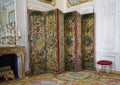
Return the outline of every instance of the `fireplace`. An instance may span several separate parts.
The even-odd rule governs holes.
[[[0,47],[0,67],[9,66],[10,66],[13,71],[14,74],[16,78],[24,78],[25,76],[25,47],[23,46],[3,46],[5,47]]]
[[[18,64],[17,55],[15,54],[3,54],[5,55],[1,55],[0,58],[0,67],[10,67],[12,70],[15,76],[15,78],[18,78]]]

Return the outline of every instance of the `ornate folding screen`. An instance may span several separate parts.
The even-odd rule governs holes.
[[[82,22],[81,20],[82,26],[81,24],[82,28],[81,26],[82,30],[82,65],[84,69],[93,69],[94,67],[94,14],[84,14],[86,15],[82,15],[82,20],[81,18]]]
[[[30,32],[29,36],[30,34],[29,38],[30,42],[30,56],[31,56],[30,60],[31,58],[30,63],[31,70],[33,73],[37,73],[44,72],[46,69],[46,58],[47,60],[46,55],[46,49],[45,42],[46,44],[45,39],[45,35],[44,20],[44,16],[42,12],[41,12],[33,11],[35,12],[31,12],[29,15],[30,23],[29,34]]]
[[[63,38],[64,34],[64,30],[63,19],[64,21],[63,13],[58,10],[52,10],[54,11],[49,11],[46,16],[46,38],[47,54],[47,68],[49,71],[56,72],[60,73],[60,72],[64,70],[64,36]]]
[[[77,71],[81,69],[82,67],[85,69],[93,69],[94,65],[94,14],[86,14],[81,16],[80,14],[75,11],[74,12],[66,13],[65,15],[60,11],[57,9],[58,10],[54,10],[47,12],[29,11],[30,26],[29,30],[30,50],[30,54],[31,58],[30,63],[31,71],[34,73],[38,73],[48,71],[53,72],[57,72],[59,73],[65,70],[70,70]],[[82,49],[82,53],[81,51]]]
[[[58,53],[57,50],[57,36],[56,29],[57,31],[56,26],[56,22],[55,17],[56,19],[56,14],[55,10],[53,11],[51,11],[47,13],[46,18],[46,40],[47,54],[47,69],[51,71],[55,71],[55,73],[58,69],[57,54]]]
[[[58,11],[58,14],[59,16],[57,20],[59,20],[59,25],[58,26],[60,27],[56,27],[60,29],[58,30],[59,32],[59,52],[60,50],[59,55],[60,59],[59,60],[60,65],[58,71],[60,70],[60,72],[63,72],[65,70],[65,66],[64,55],[64,14],[60,11]]]
[[[64,36],[65,41],[64,39],[65,42],[64,44],[65,52],[65,70],[69,70],[78,71],[80,68],[81,70],[81,21],[80,21],[81,19],[80,14],[79,14],[75,11],[76,12],[66,13],[64,16],[64,27],[65,25],[64,29],[64,33],[65,31]]]
[[[64,71],[64,36],[64,26],[63,22],[64,20],[63,13],[61,12],[57,9],[58,10],[54,10],[47,12],[32,12],[30,15],[30,39],[31,55],[31,66],[32,72],[42,72],[46,71],[55,72],[61,73],[60,72]],[[38,14],[33,14],[36,13]],[[34,34],[36,33],[37,35]],[[44,43],[44,47],[43,45]],[[40,36],[37,36],[38,35]]]

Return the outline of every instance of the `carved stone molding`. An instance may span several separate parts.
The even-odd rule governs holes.
[[[19,78],[24,78],[25,76],[25,47],[23,46],[5,46],[3,47],[4,46],[0,47],[0,55],[7,54],[16,54],[18,57],[18,74]]]

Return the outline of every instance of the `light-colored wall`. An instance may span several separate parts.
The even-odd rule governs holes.
[[[16,22],[17,30],[18,28],[21,33],[22,38],[21,39],[18,43],[17,41],[17,45],[20,45],[25,46],[26,50],[26,54],[25,61],[26,59],[25,64],[25,68],[27,72],[29,69],[29,58],[30,60],[29,55],[29,47],[28,42],[29,44],[28,39],[28,29],[27,18],[28,20],[27,15],[27,4],[26,0],[16,0]]]
[[[51,10],[57,8],[64,12],[64,13],[76,10],[82,14],[92,13],[94,11],[95,15],[95,29],[96,33],[95,40],[96,57],[96,61],[100,60],[101,59],[108,59],[113,61],[113,70],[120,71],[120,36],[120,28],[119,30],[120,24],[120,20],[119,22],[120,16],[120,10],[119,6],[120,4],[120,0],[95,0],[92,2],[87,3],[80,6],[76,6],[69,8],[66,5],[66,0],[65,0],[61,2],[61,0],[57,0],[56,4],[58,5],[54,7],[47,4],[40,3],[39,1],[35,0],[17,0],[17,26],[21,31],[22,36],[23,36],[21,40],[18,44],[20,45],[24,45],[26,48],[26,54],[27,52],[26,61],[26,70],[29,70],[29,53],[28,38],[28,34],[27,17],[27,8],[29,9],[42,11],[46,11]],[[94,10],[93,9],[94,7]]]
[[[113,68],[111,69],[115,70],[120,71],[120,43],[119,45],[120,41],[120,27],[119,29],[120,25],[120,19],[119,21],[120,15],[119,17],[120,13],[120,8],[118,7],[120,4],[120,0],[96,0],[97,2],[95,3],[96,7],[95,5],[96,15],[96,59],[97,61],[101,59],[105,59],[113,61]]]

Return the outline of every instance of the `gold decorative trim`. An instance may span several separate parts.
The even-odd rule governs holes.
[[[54,0],[37,0],[44,3],[49,4],[53,6],[57,5],[56,4],[56,1]]]
[[[11,72],[5,72],[4,74],[4,78],[7,80],[9,80],[10,77],[13,81],[15,79],[13,71],[9,71]]]
[[[67,7],[72,7],[73,6],[82,4],[87,2],[94,1],[92,0],[72,0],[77,2],[72,3],[72,2],[69,1],[71,0],[67,0]]]

